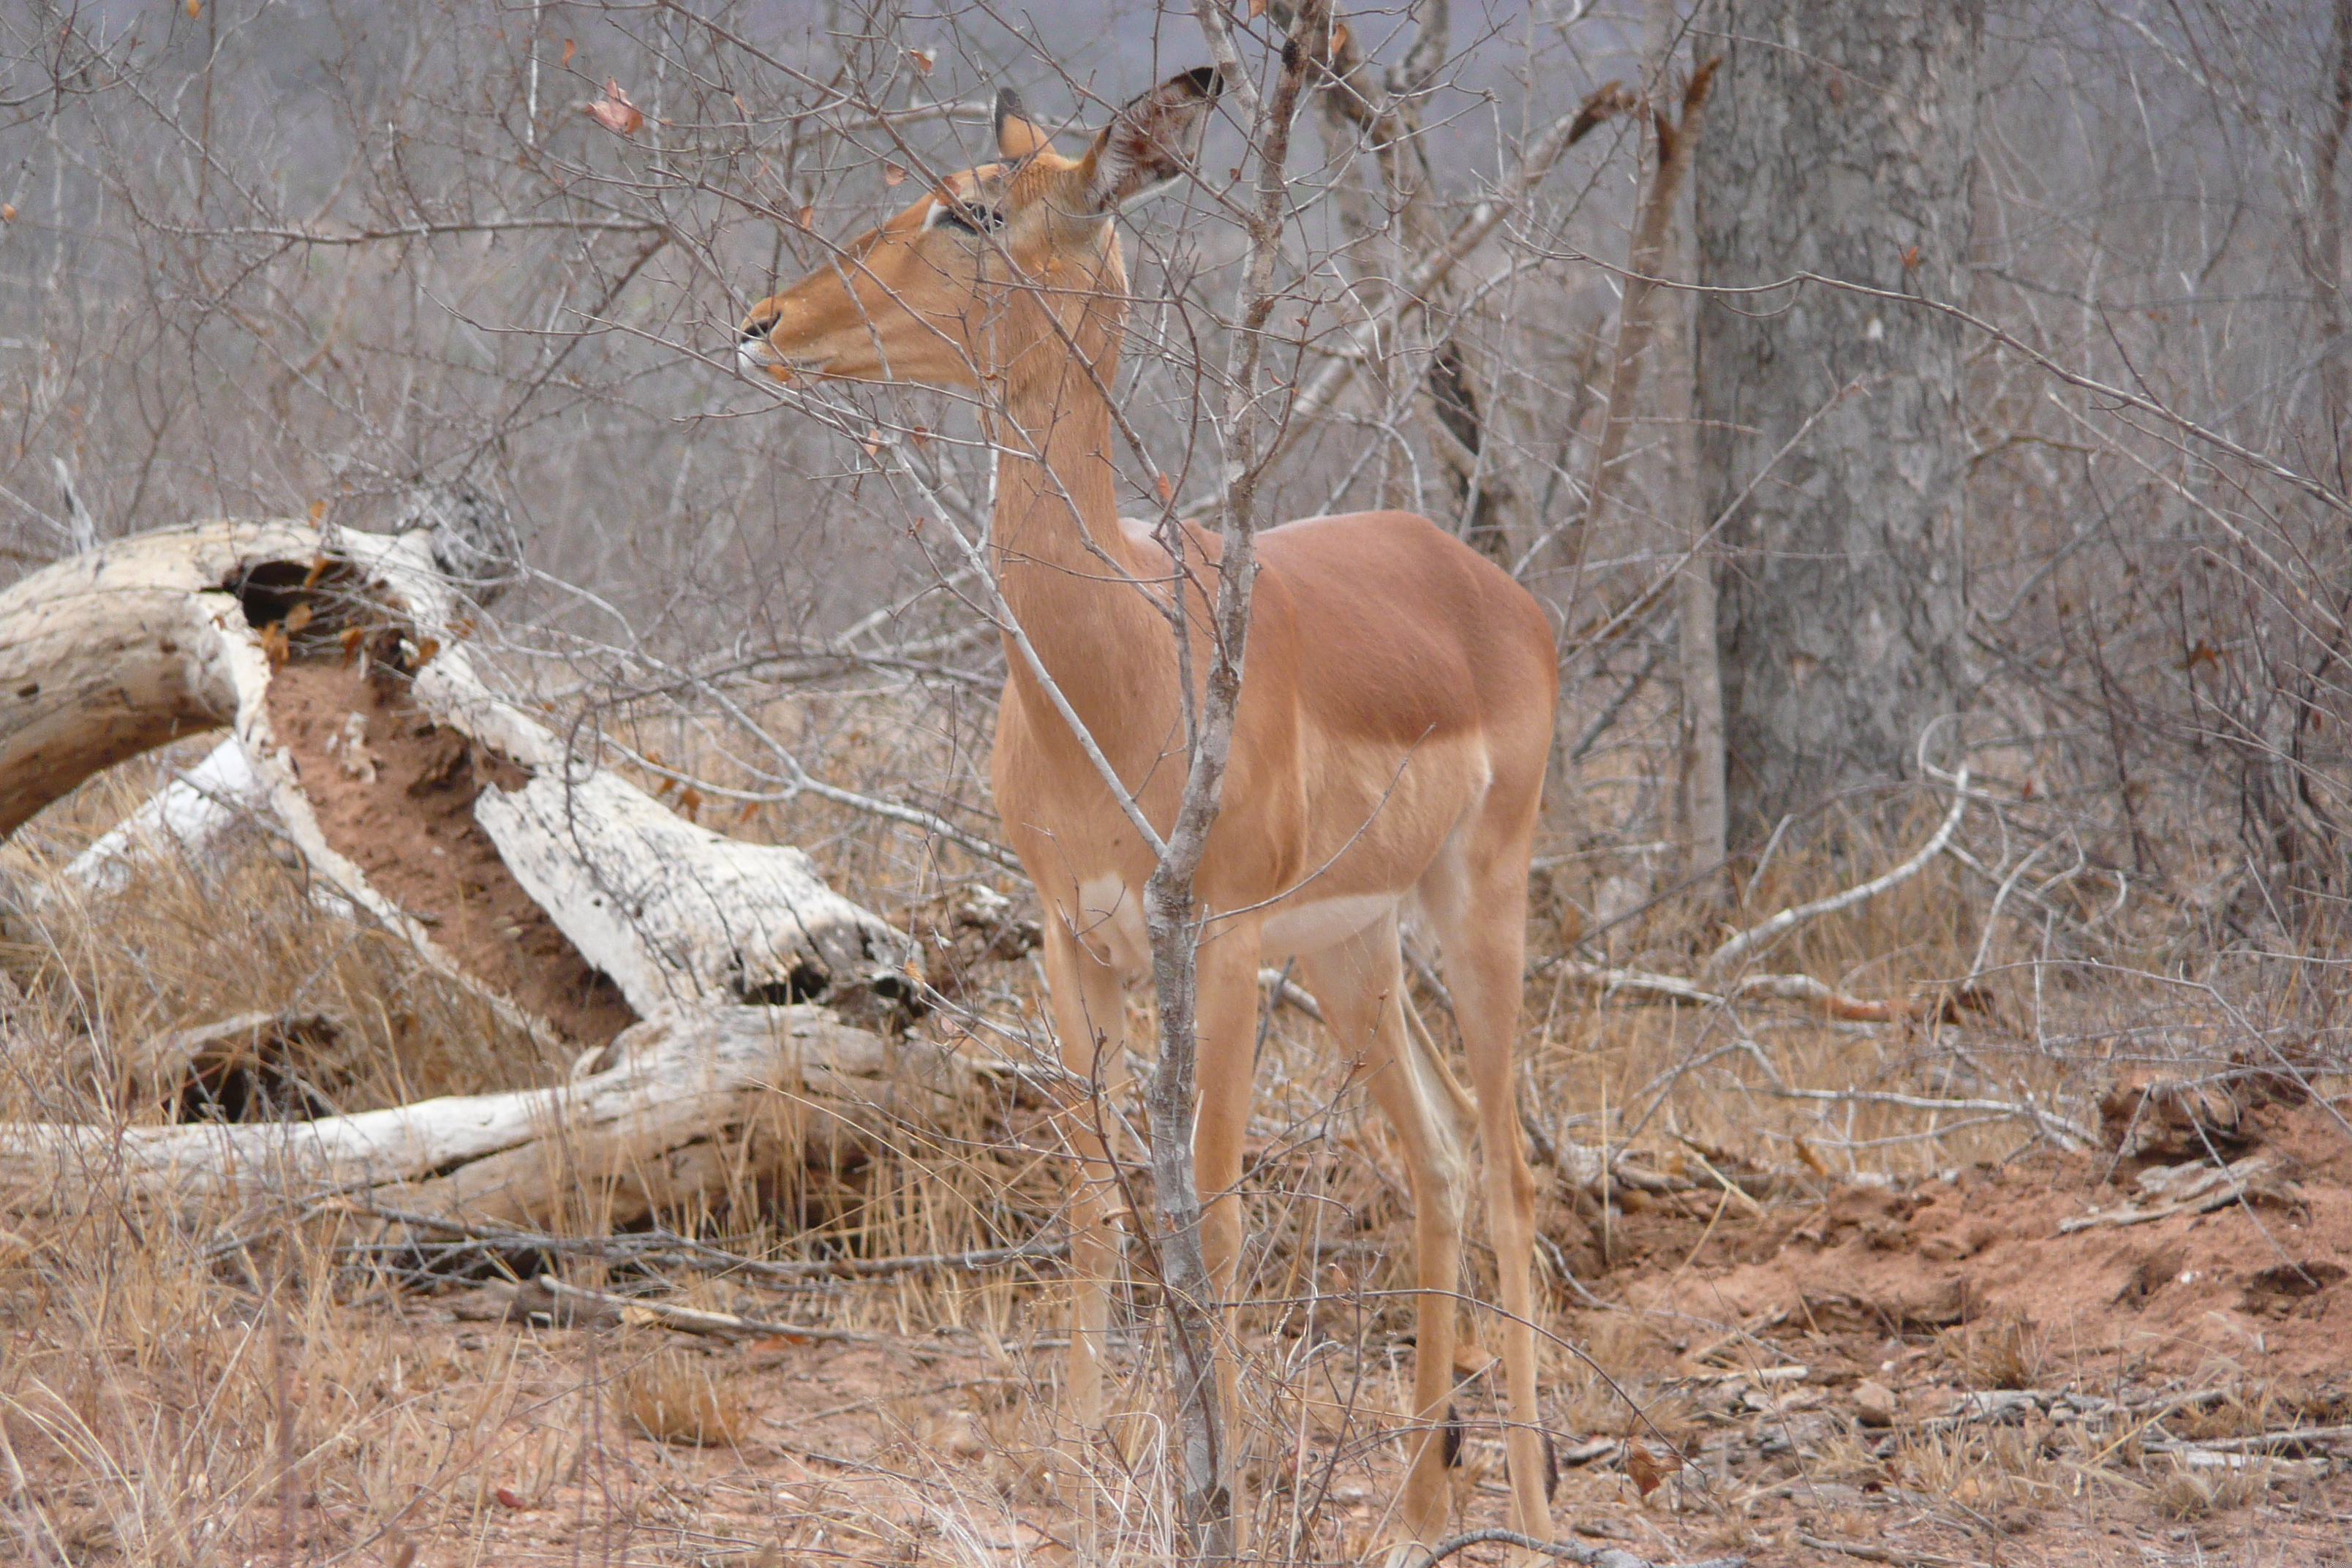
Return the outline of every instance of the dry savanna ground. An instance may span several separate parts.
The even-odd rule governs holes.
[[[1942,820],[1941,798],[1844,849],[1779,856],[1723,907],[1671,895],[1654,849],[1549,830],[1539,858],[1525,1035],[1524,1120],[1542,1166],[1543,1363],[1563,1536],[1661,1562],[1743,1551],[1756,1563],[2304,1563],[2342,1560],[2352,1509],[2352,1150],[2324,966],[2209,953],[2210,897],[2188,876],[2127,898],[2095,871],[2020,898],[1982,820],[1900,887],[1800,929],[1762,967],[1823,980],[1839,1001],[1751,992],[1664,1005],[1637,977],[1691,973],[1720,934],[1897,863]],[[1140,1563],[1170,1548],[1154,1291],[1141,1267],[1118,1296],[1118,1418],[1083,1444],[1055,1428],[1061,1327],[1054,1262],[782,1279],[744,1263],[921,1258],[1053,1235],[1061,1162],[1034,1097],[1010,1090],[969,1121],[817,1166],[776,1128],[745,1130],[724,1197],[614,1235],[592,1194],[543,1235],[404,1232],[331,1194],[161,1212],[131,1200],[100,1158],[62,1188],[14,1186],[0,1247],[0,1553],[41,1563]],[[259,825],[225,861],[151,863],[109,897],[63,890],[57,870],[162,776],[152,757],[106,774],[35,820],[5,850],[13,913],[0,977],[0,1117],[123,1125],[203,1115],[295,1116],[558,1079],[568,1065],[421,968],[398,942],[310,901],[306,878]],[[1386,1131],[1299,1011],[1269,1002],[1248,1190],[1250,1307],[1241,1321],[1255,1549],[1276,1562],[1363,1562],[1386,1527],[1412,1364],[1407,1203]],[[933,1005],[904,1026],[1003,1059],[1045,1050],[1027,891],[882,837],[871,820],[815,804],[729,812],[730,831],[808,845],[841,886],[925,941]],[[1455,1495],[1465,1528],[1506,1521],[1486,1309],[1467,1304]],[[254,1010],[322,1026],[193,1083],[145,1072],[140,1041]],[[752,1318],[758,1332],[687,1335],[630,1308],[551,1293],[541,1280]],[[908,743],[879,713],[844,742],[871,761]],[[1473,1245],[1465,1293],[1486,1296],[1491,1260]],[[1423,1005],[1443,1030],[1442,974],[1429,972]]]

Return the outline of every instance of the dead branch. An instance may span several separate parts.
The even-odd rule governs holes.
[[[1504,1529],[1488,1528],[1469,1531],[1445,1540],[1431,1550],[1426,1562],[1433,1565],[1475,1545],[1493,1543],[1506,1544],[1590,1568],[1655,1568],[1652,1562],[1615,1547],[1589,1547],[1569,1542],[1548,1542]],[[1682,1568],[1739,1568],[1748,1561],[1743,1553],[1690,1563]]]
[[[1042,1238],[1010,1246],[954,1252],[869,1258],[841,1258],[803,1261],[779,1261],[751,1257],[662,1228],[604,1237],[566,1236],[512,1226],[470,1223],[439,1215],[394,1208],[362,1198],[345,1202],[351,1210],[410,1229],[448,1236],[456,1242],[516,1251],[539,1251],[588,1256],[609,1261],[668,1264],[778,1284],[814,1285],[848,1280],[880,1280],[929,1272],[972,1272],[1028,1263],[1058,1262],[1069,1256],[1067,1241]]]
[[[2212,1212],[2252,1196],[2291,1200],[2293,1194],[2276,1178],[2281,1173],[2281,1162],[2274,1153],[2257,1153],[2226,1166],[2195,1165],[2158,1166],[2140,1173],[2137,1180],[2141,1198],[2122,1207],[2094,1212],[2062,1221],[2057,1230],[2061,1236],[2095,1228],[2121,1227],[2156,1221],[2182,1214]]]
[[[1875,999],[1853,996],[1801,973],[1745,975],[1718,992],[1681,977],[1636,970],[1600,966],[1563,958],[1555,968],[1566,978],[1611,1000],[1622,999],[1642,1003],[1713,1006],[1745,998],[1803,1002],[1819,1005],[1826,1016],[1841,1021],[1883,1023],[1928,1016],[1946,1008],[1950,999],[1940,993],[1906,999]]]
[[[1906,881],[1931,862],[1949,842],[1966,809],[1969,766],[1964,762],[1955,778],[1953,805],[1937,830],[1916,855],[1885,875],[1820,900],[1785,910],[1756,926],[1737,933],[1716,949],[1702,965],[1703,975],[1716,975],[1762,945],[1809,921],[1860,904]]]
[[[589,1317],[627,1327],[659,1327],[698,1335],[724,1338],[780,1338],[793,1342],[888,1343],[888,1336],[820,1326],[787,1324],[584,1289],[542,1274],[517,1289],[510,1310],[527,1313],[533,1310],[532,1295],[551,1305],[570,1308],[573,1318]]]

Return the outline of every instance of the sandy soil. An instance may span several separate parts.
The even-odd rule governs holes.
[[[1603,1307],[1568,1312],[1554,1328],[1610,1357],[1643,1417],[1569,1377],[1553,1389],[1548,1413],[1570,1463],[1557,1501],[1559,1531],[1667,1563],[1742,1548],[1755,1563],[2315,1564],[2352,1561],[2352,1489],[2334,1436],[2285,1444],[2243,1476],[2190,1462],[2167,1447],[2352,1423],[2352,1293],[2336,1259],[2352,1258],[2352,1144],[2325,1105],[2260,1110],[2243,1149],[2277,1155],[2282,1175],[2248,1201],[2137,1226],[2060,1236],[2062,1221],[2120,1207],[2137,1189],[2129,1163],[2083,1155],[2033,1160],[1891,1192],[1849,1187],[1746,1210],[1727,1199],[1658,1201],[1611,1216],[1608,1267],[1583,1283]],[[721,1345],[519,1317],[495,1285],[400,1304],[423,1366],[446,1365],[436,1399],[462,1405],[509,1368],[509,1415],[415,1515],[421,1563],[762,1562],[961,1563],[1072,1563],[1069,1514],[1046,1498],[1035,1461],[1057,1364],[1050,1305],[1033,1294],[996,1332],[878,1333],[865,1342]],[[1289,1463],[1261,1468],[1284,1512],[1315,1521],[1297,1561],[1364,1561],[1395,1490],[1397,1447],[1312,1431]],[[680,1356],[740,1405],[732,1440],[699,1447],[654,1441],[631,1415],[630,1367]],[[1491,1392],[1474,1377],[1461,1395],[1468,1433],[1455,1493],[1464,1528],[1506,1522]],[[1687,1464],[1647,1498],[1629,1475],[1627,1432]],[[1339,1354],[1409,1365],[1409,1345],[1369,1341]],[[1500,1563],[1501,1549],[1479,1547],[1455,1561]],[[322,1545],[337,1530],[324,1512],[309,1524]]]

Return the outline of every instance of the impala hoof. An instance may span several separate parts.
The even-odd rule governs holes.
[[[1429,1545],[1419,1542],[1392,1542],[1380,1550],[1372,1561],[1375,1568],[1425,1568],[1433,1562]]]

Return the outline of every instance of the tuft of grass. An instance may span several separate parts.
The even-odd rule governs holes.
[[[1937,1342],[1944,1354],[1960,1374],[1965,1386],[1979,1389],[2022,1390],[2038,1387],[2045,1359],[2046,1338],[2030,1318],[2017,1314],[2003,1314],[1937,1332]]]
[[[648,1436],[661,1442],[697,1447],[740,1447],[749,1435],[752,1417],[743,1393],[732,1381],[713,1379],[701,1355],[675,1348],[659,1348],[627,1367],[616,1377],[614,1390],[620,1409]]]
[[[2157,1511],[2164,1517],[2187,1522],[2246,1507],[2262,1498],[2269,1481],[2263,1467],[2252,1463],[2224,1468],[2195,1469],[2179,1464],[2156,1485],[2152,1500]]]

